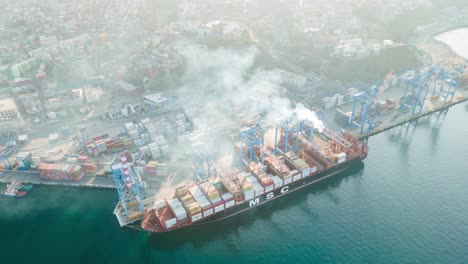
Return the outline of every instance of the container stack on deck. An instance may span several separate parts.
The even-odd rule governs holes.
[[[268,171],[272,174],[277,176],[280,177],[284,184],[288,184],[292,182],[292,176],[290,168],[286,165],[283,157],[281,156],[277,156],[271,155],[265,158],[265,163],[266,163],[268,167]]]
[[[219,194],[224,205],[223,209],[226,209],[234,205],[235,203],[234,195],[228,191],[228,190],[225,184],[228,181],[222,181],[220,177],[210,178],[209,180],[211,183],[216,189]],[[240,193],[236,194],[239,195]]]
[[[189,217],[191,222],[195,222],[201,220],[203,216],[201,207],[189,192],[188,187],[184,186],[176,189],[176,195],[182,203],[183,206],[188,214]]]
[[[266,173],[267,167],[267,166],[260,163],[255,162],[251,162],[248,168],[251,173],[256,177],[258,181],[262,186],[264,188],[265,192],[268,192],[274,189],[274,183],[270,176]]]
[[[213,206],[206,197],[201,190],[198,185],[194,184],[193,186],[189,187],[189,191],[192,196],[196,202],[197,202],[200,207],[202,211],[202,217],[207,217],[213,214],[214,213]]]
[[[204,193],[210,202],[213,206],[214,210],[214,213],[216,213],[223,210],[224,208],[224,203],[220,196],[219,192],[218,191],[215,187],[212,182],[208,181],[199,184],[200,188]]]
[[[301,172],[301,177],[305,177],[309,176],[311,172],[315,172],[316,171],[316,167],[315,167],[311,169],[307,163],[294,153],[292,152],[287,152],[285,155],[285,159],[287,164],[300,172]]]
[[[243,194],[244,200],[249,200],[254,198],[254,191],[252,182],[247,179],[247,175],[248,176],[251,174],[249,173],[244,172],[239,174],[236,179],[237,184],[240,186]]]
[[[230,178],[226,177],[221,177],[220,180],[228,192],[231,193],[236,201],[241,201],[242,199],[242,194],[240,189],[238,185],[233,182]]]
[[[176,217],[177,222],[183,222],[188,221],[187,214],[187,213],[182,205],[181,201],[176,197],[170,200],[166,200],[166,202],[173,215]]]

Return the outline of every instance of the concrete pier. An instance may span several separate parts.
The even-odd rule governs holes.
[[[37,171],[0,171],[0,183],[8,183],[13,181],[17,181],[37,185],[67,186],[77,187],[92,188],[107,189],[111,189],[115,188],[112,177],[97,177],[92,175],[88,175],[84,177],[81,181],[61,181],[41,179]]]

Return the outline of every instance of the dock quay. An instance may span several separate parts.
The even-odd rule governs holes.
[[[421,113],[399,121],[394,123],[389,123],[388,125],[379,127],[371,131],[364,134],[355,134],[353,135],[361,140],[363,140],[370,137],[391,129],[402,125],[411,122],[416,121],[421,118],[432,114],[438,112],[446,110],[455,105],[468,101],[468,98],[462,98],[464,99],[443,106],[426,112]]]
[[[115,186],[111,177],[97,177],[93,175],[86,175],[82,180],[78,181],[60,181],[41,179],[39,176],[39,172],[35,171],[0,171],[0,183],[7,183],[12,181],[16,181],[38,185],[60,186],[79,187],[87,188],[106,189],[115,189]]]

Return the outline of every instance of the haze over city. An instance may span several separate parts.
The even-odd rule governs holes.
[[[466,263],[467,178],[464,163],[468,126],[464,124],[468,113],[468,3],[463,0],[331,0],[182,0],[22,1],[0,0],[0,191],[0,232],[6,237],[0,244],[6,253],[3,262],[94,263],[245,263]]]

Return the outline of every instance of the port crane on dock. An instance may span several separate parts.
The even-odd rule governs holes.
[[[390,82],[393,77],[394,70],[390,70],[386,75],[384,79],[380,84],[376,85],[372,85],[370,89],[365,90],[365,91],[358,94],[354,95],[353,100],[353,106],[351,114],[348,123],[350,127],[360,127],[360,133],[363,134],[367,132],[372,130],[374,125],[374,119],[376,115],[380,105],[378,101],[383,91],[390,87]]]
[[[117,192],[119,197],[119,201],[113,213],[117,216],[120,226],[124,226],[137,220],[141,219],[144,213],[144,204],[140,190],[141,182],[137,181],[134,172],[127,162],[126,154],[123,152],[120,154],[121,160],[120,164],[112,165],[112,175]]]

